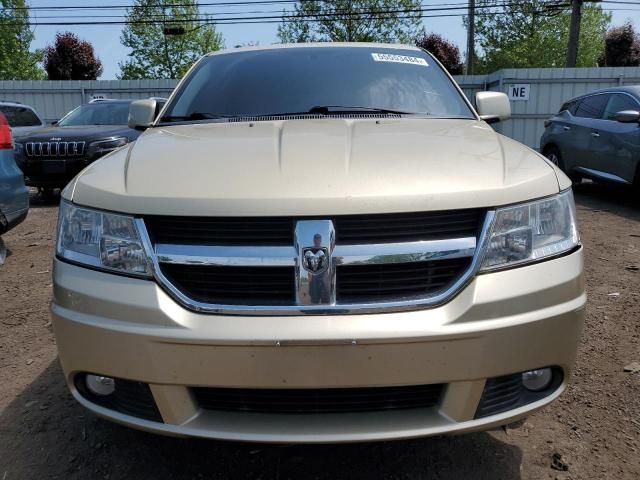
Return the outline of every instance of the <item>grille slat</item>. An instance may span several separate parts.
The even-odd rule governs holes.
[[[249,389],[197,387],[192,389],[197,402],[204,410],[240,411],[245,412],[289,414],[339,413],[424,408],[430,408],[437,405],[443,389],[443,384],[430,385],[391,387],[310,389]]]
[[[295,301],[295,275],[292,267],[239,267],[162,264],[161,269],[163,273],[176,287],[195,300],[207,303],[252,305],[256,304],[267,305],[292,305]]]
[[[341,244],[368,244],[398,242],[407,242],[468,237],[476,236],[484,215],[481,209],[389,214],[351,215],[324,218],[333,220],[336,231],[336,243]],[[156,243],[194,244],[209,245],[291,245],[296,220],[311,220],[315,217],[194,217],[148,216],[144,220],[151,237]]]
[[[466,237],[476,236],[483,216],[483,211],[479,209],[464,210],[443,212],[425,212],[413,213],[339,216],[334,219],[334,223],[336,231],[336,242],[340,244],[362,244],[417,241]]]
[[[64,157],[75,157],[84,155],[85,151],[85,141],[61,141],[59,142],[29,142],[25,143],[25,152],[27,157],[63,158]]]
[[[337,270],[336,292],[338,302],[353,302],[366,301],[369,296],[375,297],[386,296],[392,297],[418,295],[431,295],[446,289],[450,285],[470,266],[471,258],[460,259],[428,261],[396,264],[357,265],[339,266]]]

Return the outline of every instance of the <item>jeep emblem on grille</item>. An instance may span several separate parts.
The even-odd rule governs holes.
[[[316,273],[318,273],[326,269],[328,262],[328,254],[326,248],[315,247],[313,248],[307,248],[303,249],[303,265],[306,270]]]

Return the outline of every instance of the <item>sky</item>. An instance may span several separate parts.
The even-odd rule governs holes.
[[[92,43],[97,55],[103,63],[104,70],[101,79],[115,79],[119,70],[118,63],[126,58],[128,51],[120,42],[122,25],[78,26],[69,26],[63,27],[41,25],[33,26],[35,38],[31,48],[42,48],[53,42],[56,32],[67,30]],[[277,24],[243,24],[238,25],[220,25],[216,28],[223,34],[227,48],[256,41],[263,45],[277,42]],[[424,28],[429,32],[439,33],[456,44],[464,55],[466,31],[463,26],[461,17],[423,18]],[[29,0],[29,6],[34,7],[104,5],[129,5],[133,0]],[[637,5],[632,5],[629,11],[629,5],[617,4],[603,4],[604,9],[614,8],[612,24],[619,25],[630,19],[640,30],[640,0]],[[229,13],[282,10],[278,5],[255,5],[253,6],[221,6],[215,7],[205,6],[201,7],[202,13]],[[32,20],[39,19],[43,22],[52,22],[56,20],[41,18],[60,15],[67,17],[78,15],[87,15],[86,11],[65,10],[64,13],[47,11],[32,11]],[[90,11],[97,15],[121,15],[126,10]],[[433,4],[442,4],[444,0],[428,0],[421,3],[426,6]],[[216,3],[211,0],[198,0],[202,3]],[[457,0],[458,3],[465,0]]]

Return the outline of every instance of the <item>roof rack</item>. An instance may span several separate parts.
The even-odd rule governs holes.
[[[22,105],[22,102],[14,100],[8,100],[0,99],[0,103],[10,103]]]

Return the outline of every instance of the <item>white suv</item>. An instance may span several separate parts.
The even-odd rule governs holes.
[[[477,96],[478,114],[434,57],[414,46],[373,44],[312,44],[227,50],[206,56],[189,71],[156,121],[153,99],[132,103],[129,125],[147,130],[136,141],[103,157],[80,173],[63,192],[54,271],[53,319],[61,363],[70,389],[79,402],[100,415],[131,426],[161,433],[253,441],[320,442],[402,438],[483,429],[514,421],[558,398],[568,383],[582,326],[585,301],[582,255],[569,179],[538,153],[493,131],[487,122],[509,117],[509,104],[505,94],[483,92]]]

